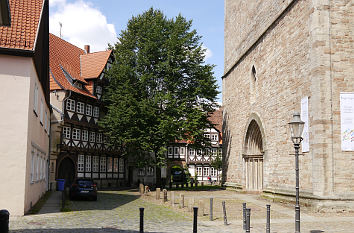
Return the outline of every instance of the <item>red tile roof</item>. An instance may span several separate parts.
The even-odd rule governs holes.
[[[50,69],[50,91],[63,89],[70,90],[94,98],[92,88],[92,82],[84,80],[87,79],[98,78],[104,68],[111,53],[111,51],[105,51],[86,54],[85,50],[81,49],[66,41],[52,34],[49,35]],[[84,84],[84,90],[74,87],[66,77],[64,72],[66,72],[71,78]]]
[[[110,56],[112,51],[110,50],[106,50],[108,51],[104,51],[86,54],[80,56],[81,60],[81,73],[82,77],[86,79],[97,78],[102,72]]]
[[[218,109],[211,114],[208,118],[210,122],[214,125],[215,129],[216,129],[221,133],[222,133],[222,129],[223,115],[223,109],[222,107]]]
[[[5,48],[13,49],[30,50],[34,50],[35,44],[36,39],[38,31],[38,24],[39,24],[44,1],[45,0],[9,0],[11,22],[11,26],[0,26],[0,47]]]

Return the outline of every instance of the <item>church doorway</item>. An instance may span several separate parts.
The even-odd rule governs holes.
[[[65,184],[66,186],[70,186],[74,180],[75,178],[75,166],[73,161],[69,157],[65,157],[61,162],[59,166],[58,173],[58,179],[65,179]]]
[[[249,125],[247,131],[245,140],[243,157],[244,167],[244,173],[246,190],[253,191],[261,191],[263,188],[263,153],[264,155],[263,146],[262,134],[258,123],[254,120],[252,120]]]

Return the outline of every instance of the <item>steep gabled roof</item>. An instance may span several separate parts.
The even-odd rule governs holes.
[[[221,106],[220,108],[216,110],[208,117],[209,121],[213,124],[215,129],[216,129],[221,133],[222,133],[222,129],[223,115],[223,109]]]
[[[102,72],[110,56],[112,51],[110,50],[106,50],[108,51],[102,51],[93,53],[85,54],[80,56],[81,62],[81,74],[84,79],[88,79],[97,78]]]
[[[43,7],[44,0],[9,0],[9,2],[11,22],[10,26],[0,26],[0,48],[13,49],[33,51],[35,46],[36,39],[38,32],[38,28]]]
[[[70,90],[93,98],[97,98],[92,93],[92,81],[87,82],[85,79],[94,79],[99,77],[103,70],[111,54],[111,51],[105,51],[86,54],[85,50],[81,49],[70,43],[50,33],[49,39],[50,61],[50,91],[63,89]],[[82,84],[84,88],[80,89],[73,85],[74,82],[78,82]]]

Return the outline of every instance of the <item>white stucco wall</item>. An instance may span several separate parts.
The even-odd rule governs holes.
[[[33,144],[43,152],[43,159],[47,160],[49,145],[49,137],[40,123],[38,118],[33,111],[33,107],[34,97],[33,97],[35,81],[39,87],[39,109],[41,97],[43,100],[43,112],[47,111],[49,119],[50,113],[48,107],[44,100],[43,91],[38,80],[32,59],[30,58],[0,55],[0,80],[1,84],[0,91],[0,104],[1,108],[0,123],[0,137],[1,141],[0,146],[0,175],[1,179],[0,200],[0,208],[9,210],[11,216],[15,216],[22,215],[29,210],[31,203],[34,205],[46,189],[46,179],[31,184],[31,150]]]

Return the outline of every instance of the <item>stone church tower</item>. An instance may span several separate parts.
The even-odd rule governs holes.
[[[302,120],[306,122],[300,158],[300,193],[301,201],[307,201],[319,208],[335,206],[354,208],[354,6],[351,0],[225,0],[225,63],[223,81],[223,97],[224,113],[223,117],[224,177],[225,185],[244,190],[261,192],[265,195],[282,197],[295,195],[295,181],[294,148],[290,138],[290,131],[288,127],[293,112],[301,112]]]

